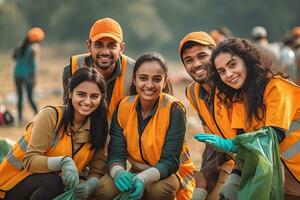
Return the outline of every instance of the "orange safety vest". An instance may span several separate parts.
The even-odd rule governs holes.
[[[134,161],[145,165],[146,163],[144,159],[153,167],[159,161],[161,156],[166,134],[169,126],[171,106],[173,102],[176,102],[184,108],[182,104],[175,97],[162,93],[159,98],[158,106],[157,110],[148,123],[142,134],[141,139],[138,130],[138,120],[137,113],[135,109],[138,101],[138,95],[126,97],[120,102],[117,117],[120,126],[123,130],[123,133],[127,143],[127,150],[129,158]],[[188,147],[186,142],[184,142],[180,158],[180,165],[176,174],[180,181],[180,188],[176,194],[176,199],[191,199],[193,191],[195,187],[195,181],[193,177],[194,166],[188,151]]]
[[[198,97],[201,88],[200,84],[194,81],[189,85],[187,86],[186,91],[186,95],[190,103],[190,104],[194,109],[202,118],[211,132],[212,133],[224,138],[231,139],[235,137],[236,135],[236,130],[232,129],[231,126],[231,110],[227,108],[222,104],[220,102],[217,96],[218,95],[214,95],[214,98],[213,113],[211,113],[205,102],[200,98]],[[218,91],[216,89],[215,94],[217,94]]]
[[[3,161],[0,165],[0,198],[4,198],[5,192],[11,189],[18,183],[24,179],[28,176],[32,174],[25,169],[23,165],[23,158],[25,157],[26,149],[28,145],[30,140],[32,127],[32,122],[27,127],[25,133],[21,138],[14,146],[11,152],[5,157]],[[50,106],[55,109],[57,114],[57,123],[52,125],[55,127],[54,135],[58,131],[58,133],[55,138],[52,144],[49,146],[45,156],[51,157],[62,156],[68,156],[72,157],[76,165],[79,172],[87,165],[93,156],[94,150],[91,150],[91,143],[85,143],[77,152],[73,153],[72,150],[72,137],[65,133],[62,138],[63,130],[58,130],[57,129],[62,117],[62,107],[54,107]]]
[[[132,59],[125,55],[122,54],[120,55],[121,59],[121,74],[116,78],[110,102],[108,112],[108,117],[110,122],[111,120],[112,115],[120,100],[126,96],[127,95],[129,95],[129,90],[132,82],[132,78],[133,70],[135,62]],[[75,73],[78,68],[87,67],[85,61],[85,60],[89,55],[90,57],[90,53],[84,53],[86,54],[82,54],[76,55],[71,57],[70,61],[70,65],[71,75]]]
[[[297,181],[300,183],[300,87],[293,83],[285,79],[278,77],[271,77],[264,92],[263,101],[266,108],[265,118],[260,122],[253,118],[251,126],[247,122],[247,111],[243,102],[235,103],[233,104],[232,123],[232,128],[236,128],[243,129],[247,132],[256,131],[264,126],[272,126],[280,128],[286,131],[285,139],[279,144],[281,153],[281,159],[286,167]]]

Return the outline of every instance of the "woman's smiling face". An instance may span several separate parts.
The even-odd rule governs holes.
[[[246,80],[247,74],[245,63],[241,58],[235,55],[233,55],[229,53],[221,53],[215,58],[214,62],[216,69],[218,72],[222,81],[229,86],[235,89],[240,89],[244,84]]]

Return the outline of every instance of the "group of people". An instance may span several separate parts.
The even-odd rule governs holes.
[[[236,136],[257,130],[265,126],[271,127],[277,135],[285,178],[285,199],[300,198],[300,176],[300,151],[299,147],[300,137],[300,87],[289,81],[285,75],[273,71],[265,65],[259,52],[251,42],[238,38],[226,39],[217,45],[210,35],[202,31],[189,33],[179,42],[179,55],[186,70],[193,80],[186,88],[186,95],[191,105],[197,113],[206,133],[196,134],[194,139],[207,144],[202,155],[203,159],[200,171],[196,170],[189,152],[187,143],[185,139],[186,125],[185,107],[172,93],[172,86],[168,76],[168,67],[164,58],[158,53],[152,52],[141,55],[136,61],[123,54],[125,46],[122,30],[118,22],[110,18],[103,18],[96,21],[91,28],[87,43],[88,53],[72,56],[69,65],[64,68],[63,77],[63,106],[49,106],[41,110],[28,125],[24,134],[0,165],[0,199],[51,199],[61,194],[66,190],[73,189],[77,199],[125,199],[210,199],[237,199],[240,179],[244,170],[234,162],[234,153],[239,152],[239,145],[233,142]]]

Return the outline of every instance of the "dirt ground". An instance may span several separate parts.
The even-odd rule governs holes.
[[[61,48],[59,49],[52,46],[42,45],[41,63],[38,69],[37,84],[35,90],[35,99],[40,110],[47,105],[58,105],[62,103],[62,85],[61,80],[63,68],[69,60],[69,56],[74,52],[69,46],[64,52]],[[203,130],[195,113],[190,107],[184,93],[188,81],[179,81],[180,78],[187,75],[180,63],[173,63],[169,62],[170,79],[173,83],[174,95],[180,99],[186,107],[187,113],[187,126],[186,139],[189,145],[190,153],[193,159],[197,169],[199,169],[201,162],[201,155],[204,145],[198,142],[193,139],[193,133]],[[1,83],[0,96],[0,102],[4,104],[9,111],[15,116],[17,117],[15,88],[13,80],[13,69],[14,63],[11,57],[10,53],[0,53],[0,79]],[[25,123],[15,124],[12,126],[6,126],[0,125],[0,138],[5,137],[16,141],[23,133],[26,126],[34,116],[33,112],[26,100],[26,95],[25,95],[24,113]]]

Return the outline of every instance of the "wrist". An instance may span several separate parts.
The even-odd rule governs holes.
[[[47,162],[47,166],[50,171],[60,171],[62,166],[61,163],[64,157],[62,156],[58,157],[48,157]]]
[[[147,184],[159,181],[160,179],[160,173],[158,169],[154,167],[151,167],[147,169],[140,173],[135,177],[137,177],[142,180],[144,184]]]
[[[120,165],[116,165],[118,164],[114,165],[113,165],[110,170],[110,174],[113,179],[117,176],[117,174],[124,170],[126,170]]]

